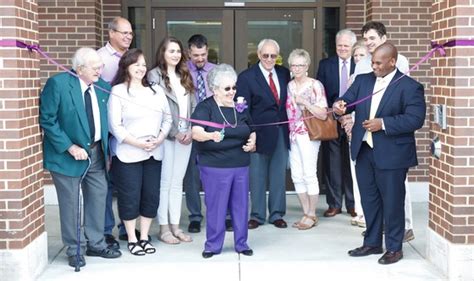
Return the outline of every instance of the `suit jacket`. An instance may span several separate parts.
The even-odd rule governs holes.
[[[87,165],[87,161],[78,161],[73,158],[67,150],[71,145],[75,144],[83,148],[90,153],[91,137],[80,83],[78,78],[66,72],[62,72],[48,79],[40,97],[40,125],[44,131],[43,148],[44,168],[50,171],[56,172],[63,175],[74,177],[78,177],[82,175],[86,169]],[[108,93],[96,87],[94,89],[96,94],[100,113],[101,132],[101,145],[104,155],[104,168],[108,150],[108,128],[107,109]],[[95,84],[106,90],[110,91],[110,85],[101,79]]]
[[[288,121],[285,105],[287,97],[287,86],[290,80],[290,74],[288,69],[284,67],[276,65],[275,70],[277,74],[280,88],[280,104],[278,105],[275,100],[269,85],[260,68],[258,63],[239,74],[237,81],[237,89],[236,98],[240,96],[244,97],[247,102],[252,119],[254,124],[259,124],[286,121]],[[284,140],[287,147],[289,147],[289,135],[288,124],[284,124],[277,126],[267,126],[255,127],[257,136],[256,145],[256,151],[259,153],[272,154],[276,147],[276,140],[278,137],[278,130],[280,126],[284,128]]]
[[[332,105],[339,96],[340,83],[339,66],[339,56],[333,56],[328,58],[323,59],[320,61],[316,79],[320,81],[323,85],[325,89],[327,97],[328,105]],[[351,59],[350,74],[353,75],[355,68],[355,63],[352,57]]]
[[[394,84],[391,83],[403,75],[398,69],[396,74],[386,89],[378,107],[375,118],[383,118],[385,130],[381,130],[374,133],[372,135],[374,145],[373,149],[375,165],[380,169],[394,169],[407,168],[417,165],[416,145],[415,141],[414,132],[423,126],[426,112],[426,106],[424,96],[424,90],[422,85],[411,78],[406,76]],[[348,108],[347,112],[349,113],[355,110],[355,121],[352,131],[351,156],[353,160],[357,159],[366,130],[362,126],[362,122],[369,119],[371,102],[371,98],[365,102],[358,104],[354,107]],[[341,99],[348,104],[365,97],[373,93],[376,80],[375,76],[373,72],[365,74],[358,75],[353,83],[346,93]]]
[[[168,134],[167,139],[174,140],[177,133],[179,133],[179,124],[180,120],[179,113],[179,106],[178,101],[176,95],[172,90],[170,91],[166,88],[165,83],[160,70],[159,67],[155,67],[147,73],[147,78],[150,83],[155,83],[162,88],[167,98],[169,105],[172,118],[172,126]],[[189,119],[196,106],[197,102],[195,97],[193,93],[185,93],[188,96],[187,117]],[[191,128],[190,124],[187,125]],[[182,122],[188,122],[187,120]]]

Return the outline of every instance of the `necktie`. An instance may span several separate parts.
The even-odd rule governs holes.
[[[348,79],[347,67],[346,66],[347,62],[348,61],[344,60],[342,65],[340,77],[340,88],[339,97],[343,96],[347,89]]]
[[[90,92],[90,87],[88,87],[84,94],[84,100],[86,113],[90,130],[90,134],[93,142],[94,142],[95,136],[95,129],[93,112],[92,107],[92,102]]]
[[[270,87],[277,104],[279,105],[279,98],[277,89],[275,84],[272,78],[272,72],[270,72],[269,75],[269,85]]]
[[[381,100],[383,96],[383,92],[380,92],[372,96],[369,116],[369,120],[375,118],[376,113]],[[366,141],[368,145],[372,148],[374,147],[373,140],[372,132],[371,131],[367,131],[367,136]],[[382,78],[377,78],[376,82],[376,86],[374,88],[374,92],[376,92],[381,88],[382,88],[385,82]]]
[[[204,80],[202,74],[202,69],[198,69],[197,74],[197,88],[198,100],[199,102],[203,101],[206,97],[206,93],[205,89]]]

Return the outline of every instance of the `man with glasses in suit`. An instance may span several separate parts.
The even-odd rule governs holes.
[[[254,229],[266,222],[266,190],[269,190],[268,206],[269,212],[268,221],[278,228],[286,228],[287,224],[283,218],[286,212],[285,186],[286,182],[286,167],[288,160],[289,138],[288,124],[268,126],[256,126],[257,139],[256,152],[251,154],[250,172],[251,212],[248,224],[249,229]],[[287,88],[290,77],[289,70],[282,66],[276,65],[276,60],[280,52],[280,48],[277,42],[271,39],[262,39],[257,47],[259,62],[240,74],[237,81],[237,99],[242,96],[247,102],[249,111],[253,120],[254,124],[259,124],[288,121],[286,110]]]

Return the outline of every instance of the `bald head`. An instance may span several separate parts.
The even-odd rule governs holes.
[[[395,70],[398,52],[395,46],[389,42],[385,42],[375,49],[374,53],[372,57],[372,66],[375,76],[379,77],[383,77]]]
[[[385,42],[375,49],[374,54],[377,52],[381,52],[385,55],[389,56],[390,58],[394,58],[396,61],[398,54],[398,52],[396,48],[393,44],[389,42]]]

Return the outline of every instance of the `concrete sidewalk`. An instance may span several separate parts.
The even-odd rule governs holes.
[[[414,226],[415,240],[404,244],[404,258],[398,263],[391,265],[378,265],[379,255],[358,258],[348,257],[347,251],[362,244],[361,228],[350,225],[350,215],[342,214],[332,218],[323,218],[322,214],[326,207],[325,198],[321,195],[318,212],[320,221],[317,227],[303,232],[294,228],[279,229],[267,224],[249,232],[249,245],[254,251],[254,256],[248,257],[235,253],[233,247],[233,234],[227,231],[223,253],[208,259],[203,259],[201,254],[205,240],[205,231],[192,235],[194,242],[177,245],[167,245],[158,241],[156,235],[158,230],[155,221],[151,232],[153,243],[157,249],[157,253],[140,257],[131,255],[126,248],[126,242],[121,240],[122,257],[114,260],[86,256],[87,265],[77,274],[73,268],[68,266],[59,231],[59,219],[57,206],[46,206],[46,229],[48,233],[49,253],[49,265],[38,280],[120,280],[142,278],[146,280],[160,280],[173,281],[177,280],[236,281],[266,280],[270,281],[289,280],[397,280],[448,280],[425,259],[426,237],[428,218],[428,203],[413,203]],[[285,218],[290,225],[302,215],[295,195],[287,195],[287,214]],[[183,203],[182,229],[187,230],[187,212]]]

